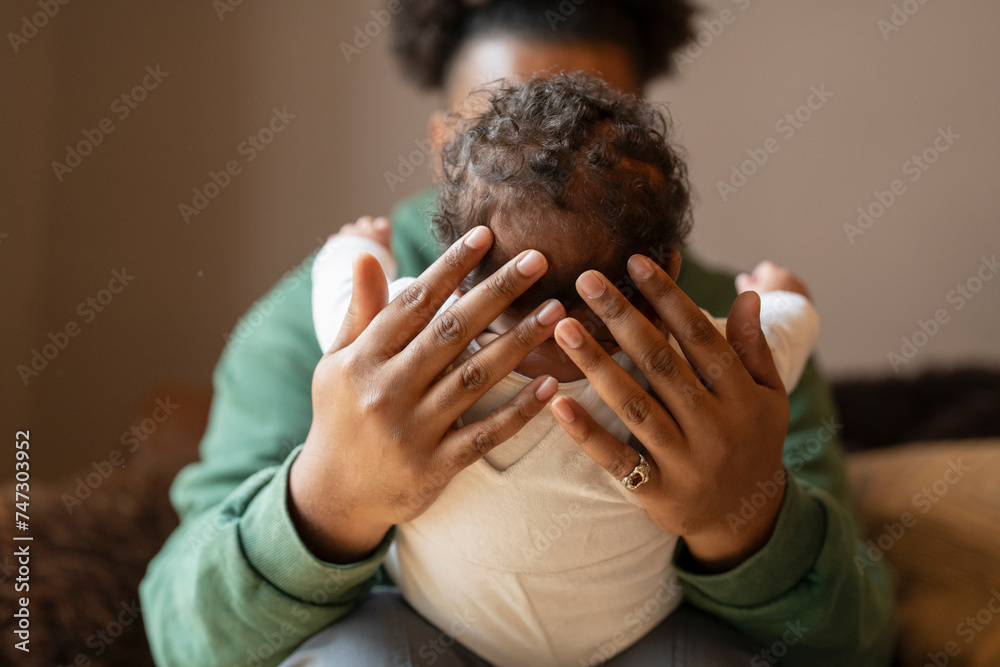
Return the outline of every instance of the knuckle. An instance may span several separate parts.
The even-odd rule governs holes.
[[[513,300],[519,293],[517,280],[513,275],[511,270],[507,269],[494,274],[489,281],[489,289],[498,296],[506,300]]]
[[[618,479],[622,479],[627,475],[632,472],[635,466],[627,459],[624,453],[617,453],[607,461],[605,467],[611,475]]]
[[[713,324],[703,315],[699,314],[690,321],[685,328],[685,338],[690,342],[697,345],[707,345],[714,342],[718,334]]]
[[[445,270],[449,273],[462,271],[465,265],[466,249],[465,244],[460,242],[458,247],[452,247],[441,256],[440,260]]]
[[[646,352],[641,358],[641,367],[646,374],[668,377],[672,377],[676,375],[678,370],[678,362],[676,356],[666,343],[658,343]]]
[[[676,296],[678,288],[674,282],[665,280],[654,274],[652,279],[651,300],[655,302],[660,302],[672,300]]]
[[[519,401],[512,406],[510,416],[513,423],[521,425],[526,424],[533,419],[537,411],[531,407],[527,401]]]
[[[621,413],[623,420],[630,425],[639,425],[646,421],[650,414],[652,408],[649,396],[644,393],[637,393],[627,398],[621,405]]]
[[[596,349],[587,349],[582,352],[579,358],[574,360],[574,362],[582,372],[588,375],[595,372],[601,368],[604,362],[606,355],[602,356],[603,351],[599,351]]]
[[[392,399],[387,392],[375,390],[367,392],[361,395],[359,407],[363,414],[370,416],[382,414],[391,407]]]
[[[487,371],[483,366],[481,362],[470,359],[463,367],[461,373],[461,380],[463,388],[470,393],[476,392],[484,387],[488,380],[489,375]]]
[[[630,311],[630,305],[624,298],[619,295],[611,295],[601,305],[601,318],[606,321],[619,321],[625,319]]]
[[[463,340],[467,333],[468,329],[468,325],[464,317],[455,309],[453,308],[446,311],[434,320],[433,326],[435,337],[441,341],[447,343],[451,343]]]
[[[685,385],[681,390],[682,397],[687,405],[693,408],[697,408],[702,405],[708,394],[708,391],[700,381]]]
[[[523,349],[532,349],[536,346],[533,327],[529,324],[523,323],[509,330],[511,337],[518,348]]]
[[[483,429],[476,432],[472,444],[472,453],[478,458],[480,458],[489,452],[499,444],[497,434],[493,431],[489,429]]]
[[[371,373],[371,364],[369,360],[364,359],[361,355],[348,353],[337,356],[338,362],[337,374],[344,379],[363,377],[367,373]]]
[[[404,309],[412,313],[419,312],[427,309],[430,303],[430,293],[426,285],[421,281],[417,281],[412,284],[403,291],[398,297]]]

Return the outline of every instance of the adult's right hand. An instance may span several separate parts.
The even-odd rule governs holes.
[[[354,291],[349,311],[336,343],[318,364],[313,379],[313,420],[306,442],[290,471],[289,498],[292,517],[304,542],[317,557],[336,563],[357,562],[374,550],[392,525],[416,518],[436,499],[453,476],[511,436],[539,412],[558,389],[556,380],[540,375],[503,406],[480,421],[454,428],[458,417],[547,338],[566,311],[556,300],[547,301],[507,332],[452,369],[448,368],[476,336],[547,271],[547,261],[537,250],[524,251],[435,319],[436,312],[487,252],[494,238],[486,227],[477,227],[459,240],[398,297],[387,305],[387,284],[379,264],[371,255],[361,255],[354,263]]]

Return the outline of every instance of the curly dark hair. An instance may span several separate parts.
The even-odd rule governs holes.
[[[439,240],[447,247],[478,224],[492,228],[495,244],[467,280],[466,288],[471,288],[526,248],[536,248],[548,256],[549,271],[511,306],[515,312],[527,312],[548,298],[558,298],[569,308],[579,303],[574,281],[581,271],[596,268],[613,280],[626,279],[625,263],[630,255],[640,252],[662,261],[683,246],[691,227],[690,198],[686,164],[666,139],[671,126],[667,115],[639,97],[619,93],[597,78],[582,72],[536,75],[523,82],[511,84],[500,82],[471,93],[466,103],[447,117],[451,136],[441,150],[439,203],[432,225]]]
[[[631,56],[642,83],[660,74],[672,72],[671,55],[692,37],[690,22],[696,8],[686,0],[403,0],[401,11],[395,19],[394,48],[399,64],[422,88],[437,89],[442,86],[453,58],[462,44],[471,38],[489,33],[509,34],[542,40],[569,43],[585,41],[610,42],[624,47]]]

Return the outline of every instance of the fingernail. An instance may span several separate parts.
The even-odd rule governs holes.
[[[645,280],[649,278],[653,275],[654,269],[650,260],[644,256],[638,255],[633,255],[628,261],[628,268],[633,277],[639,280]]]
[[[535,393],[536,399],[542,402],[547,402],[556,392],[558,388],[558,383],[553,377],[548,377],[540,384]]]
[[[554,402],[551,407],[552,410],[555,415],[560,421],[568,423],[574,421],[575,417],[575,413],[569,405],[568,400],[562,399]]]
[[[466,246],[474,250],[482,249],[490,240],[490,231],[484,226],[478,226],[467,236],[465,242]]]
[[[600,296],[605,292],[606,288],[604,281],[600,278],[596,272],[592,271],[587,271],[579,277],[577,285],[581,292],[586,296],[590,298],[596,298]]]
[[[562,341],[567,346],[574,349],[579,347],[583,343],[583,338],[576,325],[572,323],[567,323],[559,326],[555,332],[558,339]]]
[[[535,250],[529,250],[517,263],[517,267],[522,274],[527,277],[532,277],[544,269],[546,264],[544,256],[539,252]]]
[[[538,322],[544,326],[549,326],[557,322],[563,315],[563,309],[559,301],[551,300],[539,312],[537,316]]]

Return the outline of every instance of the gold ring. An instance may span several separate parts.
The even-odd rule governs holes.
[[[640,486],[649,480],[650,466],[641,453],[639,453],[640,460],[631,473],[630,473],[620,480],[624,487],[630,491],[634,491]]]

